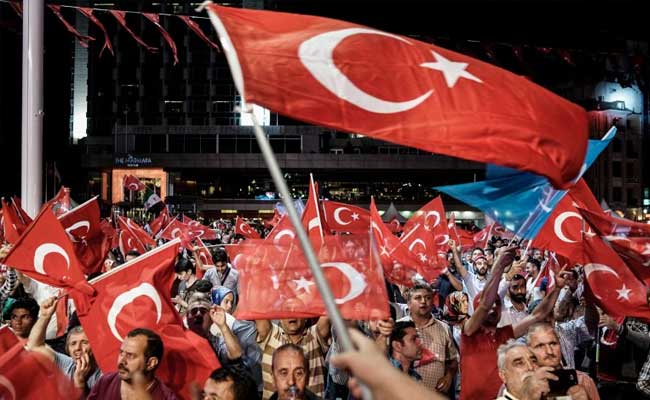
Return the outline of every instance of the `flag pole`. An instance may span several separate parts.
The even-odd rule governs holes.
[[[256,117],[251,108],[241,111],[250,113],[254,127],[255,135],[263,156],[277,189],[281,195],[288,216],[295,230],[306,259],[308,263],[328,314],[343,350],[346,351],[354,351],[355,348],[339,311],[328,283],[323,273],[311,243],[298,215],[293,203],[292,198],[279,166],[265,134],[258,122]]]
[[[32,216],[37,215],[43,203],[43,171],[42,148],[43,108],[43,61],[44,0],[39,0],[24,1],[22,68],[22,119],[21,170],[21,198],[25,211]]]

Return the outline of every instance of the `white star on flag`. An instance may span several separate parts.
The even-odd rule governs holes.
[[[381,246],[381,251],[380,255],[383,256],[383,255],[390,256],[390,254],[387,249],[386,246]]]
[[[428,259],[424,253],[420,253],[419,256],[420,261],[424,263],[425,263],[429,260]]]
[[[302,289],[309,294],[311,294],[310,286],[314,285],[314,282],[308,280],[303,276],[301,276],[299,280],[291,280],[297,285],[296,290]]]
[[[359,214],[355,213],[354,212],[351,216],[352,219],[356,221],[359,220]]]
[[[625,284],[623,284],[622,288],[617,290],[616,290],[618,294],[617,300],[620,299],[624,299],[629,301],[629,295],[631,291],[631,289],[626,288]]]
[[[425,232],[426,231],[431,231],[431,227],[428,226],[430,225],[424,225]]]
[[[449,88],[452,88],[461,77],[481,83],[482,81],[464,69],[469,65],[463,62],[455,62],[448,59],[432,50],[432,53],[436,60],[436,63],[432,62],[420,64],[420,66],[441,71],[443,74]]]

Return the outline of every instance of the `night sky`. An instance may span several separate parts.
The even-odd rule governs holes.
[[[270,9],[326,16],[345,20],[400,34],[413,35],[420,39],[488,61],[529,76],[538,83],[549,86],[562,82],[602,79],[603,69],[595,58],[599,53],[622,52],[627,40],[640,40],[647,47],[650,31],[647,27],[647,14],[640,12],[640,2],[626,1],[608,1],[472,0],[401,0],[397,1],[343,0],[279,0],[265,3]],[[44,155],[46,160],[57,160],[63,177],[75,175],[79,161],[78,150],[69,145],[70,86],[73,38],[48,10],[46,18]],[[22,22],[6,3],[0,3],[0,148],[3,152],[0,161],[4,177],[0,182],[0,196],[20,192],[20,169],[21,57]],[[524,46],[527,53],[525,66],[513,60],[513,46]],[[568,53],[576,65],[569,65],[561,57]],[[540,54],[540,48],[551,47],[551,54]],[[91,52],[98,52],[100,47],[91,44]],[[75,184],[84,184],[74,179],[69,179]],[[126,2],[125,8],[135,2]]]

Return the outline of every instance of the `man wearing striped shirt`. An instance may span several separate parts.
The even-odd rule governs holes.
[[[272,357],[275,350],[284,344],[292,343],[302,348],[309,365],[309,378],[307,389],[319,397],[324,397],[325,375],[325,358],[330,342],[330,320],[326,317],[321,317],[316,324],[309,327],[306,324],[307,320],[297,318],[280,320],[279,325],[267,320],[260,320],[256,321],[258,344],[262,352],[262,371],[264,387],[263,394],[263,400],[269,400],[276,389],[274,384],[272,372]]]

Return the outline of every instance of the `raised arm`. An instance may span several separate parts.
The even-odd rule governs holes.
[[[212,321],[220,330],[223,336],[229,360],[234,360],[242,357],[242,349],[238,339],[233,333],[226,323],[226,312],[222,307],[215,305],[210,310],[210,317]]]
[[[497,298],[498,294],[498,289],[502,274],[506,266],[510,265],[514,258],[514,253],[516,246],[509,247],[497,256],[492,272],[481,295],[479,306],[475,309],[473,314],[464,325],[463,330],[465,335],[471,336],[477,331],[484,321]]]
[[[452,254],[455,265],[458,272],[460,273],[461,277],[465,278],[466,275],[468,275],[468,272],[461,260],[458,248],[457,248],[454,240],[453,239],[448,241],[448,243],[452,251]]]
[[[270,333],[272,329],[272,325],[271,321],[267,320],[255,320],[255,323],[257,331],[257,342],[260,343],[265,341]]]
[[[54,357],[53,351],[48,347],[45,344],[46,329],[56,309],[57,297],[52,297],[45,300],[40,306],[38,319],[33,326],[28,338],[26,347],[30,351],[35,351],[45,355],[49,359],[53,361]]]
[[[554,289],[548,294],[544,298],[531,314],[527,316],[520,321],[512,326],[515,338],[522,336],[526,333],[529,327],[535,323],[543,321],[553,310],[556,302],[561,290],[566,284],[566,274],[570,272],[561,272],[556,275],[555,281],[556,283]]]

